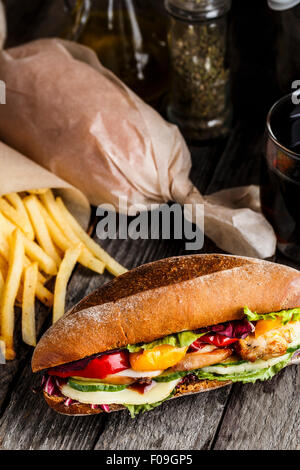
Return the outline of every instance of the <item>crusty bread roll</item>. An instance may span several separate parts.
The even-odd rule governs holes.
[[[81,359],[87,356],[141,342],[146,343],[167,335],[185,330],[193,330],[219,323],[243,318],[243,307],[247,306],[253,311],[264,313],[289,308],[300,307],[300,273],[292,268],[265,261],[240,257],[213,254],[211,255],[195,255],[169,258],[144,265],[126,273],[113,280],[86,297],[51,327],[40,340],[34,352],[31,366],[34,372]]]

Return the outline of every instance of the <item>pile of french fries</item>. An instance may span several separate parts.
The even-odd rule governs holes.
[[[15,355],[13,340],[15,319],[14,310],[15,304],[22,307],[22,335],[24,342],[32,346],[36,346],[35,305],[36,298],[49,307],[53,307],[53,322],[57,321],[64,313],[66,292],[68,282],[74,267],[77,262],[97,273],[102,274],[105,268],[116,276],[127,271],[111,257],[87,234],[68,210],[60,197],[55,198],[53,192],[48,189],[41,189],[18,194],[13,193],[0,197],[0,340],[5,343],[5,359],[13,359]],[[53,294],[45,285],[49,279],[56,275]]]

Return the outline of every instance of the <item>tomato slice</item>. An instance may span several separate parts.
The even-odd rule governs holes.
[[[92,359],[82,370],[74,369],[75,370],[70,369],[67,371],[63,371],[55,370],[55,368],[48,370],[48,375],[54,375],[60,377],[68,377],[75,376],[89,378],[102,379],[106,377],[107,375],[114,374],[123,370],[130,368],[129,355],[128,351],[121,351],[113,353],[103,355]]]
[[[197,351],[203,348],[205,344],[211,344],[221,348],[226,347],[238,341],[238,338],[230,338],[223,335],[216,333],[211,334],[209,333],[202,336],[197,340],[190,346],[190,351]]]

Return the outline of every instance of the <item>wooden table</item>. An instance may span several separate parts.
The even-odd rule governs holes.
[[[237,384],[207,393],[183,398],[169,402],[133,420],[126,411],[89,417],[71,417],[58,415],[47,406],[41,396],[32,393],[31,387],[39,382],[32,374],[30,364],[32,349],[21,343],[18,326],[17,359],[0,367],[0,449],[134,449],[172,449],[300,449],[300,403],[298,397],[300,382],[300,369],[293,366],[282,371],[270,381],[244,385]],[[268,19],[265,27],[257,31],[252,49],[240,67],[235,67],[234,81],[235,124],[228,140],[207,145],[191,147],[193,160],[192,179],[201,192],[207,193],[226,187],[259,182],[259,170],[265,114],[278,92],[269,80],[271,68],[264,60],[269,53],[269,43],[263,40],[270,23]],[[146,262],[170,256],[185,254],[184,241],[143,240],[101,241],[102,246],[121,263],[129,269]],[[100,277],[78,266],[71,280],[68,291],[67,308],[73,305],[85,295],[112,278],[108,273]],[[251,18],[248,26],[247,20],[251,14],[249,1],[242,12],[239,2],[235,2],[235,8],[240,14],[239,25],[235,24],[235,36],[240,45],[250,32]],[[50,324],[50,312],[38,306],[38,330],[42,333]],[[202,253],[219,251],[210,241],[206,240]],[[277,254],[276,261],[289,262]],[[263,48],[257,56],[258,45]]]

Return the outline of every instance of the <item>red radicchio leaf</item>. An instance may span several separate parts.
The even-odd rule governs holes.
[[[90,404],[91,409],[95,409],[94,410],[98,409],[102,409],[103,411],[108,412],[110,411],[109,405],[104,405],[106,404],[101,405],[95,404]]]
[[[57,377],[49,376],[44,378],[43,376],[42,382],[43,386],[42,384],[43,389],[48,395],[53,396],[53,395],[58,396],[63,396],[60,390],[62,385],[63,385],[67,382],[66,381]]]
[[[70,398],[68,398],[64,401],[64,405],[68,407],[71,405],[79,403],[79,402]]]
[[[103,411],[108,412],[110,411],[109,405],[101,404],[103,405],[99,405],[100,407]],[[91,405],[91,407],[96,406],[98,405]]]
[[[59,390],[61,389],[61,387],[67,383],[67,379],[62,378],[58,377],[55,377],[55,383]]]
[[[43,387],[47,379],[47,375],[44,374],[42,377],[41,384],[42,388]]]
[[[299,350],[295,352],[292,357],[291,360],[293,364],[299,364],[300,362],[300,350]]]
[[[43,388],[46,393],[51,396],[54,394],[55,389],[55,385],[53,380],[52,377],[49,376],[46,380],[44,384]]]
[[[94,404],[90,404],[91,409],[95,409],[95,410],[100,408],[100,405]]]
[[[255,328],[253,324],[246,319],[241,320],[231,321],[221,324],[215,325],[209,328],[210,331],[215,332],[227,337],[232,338],[244,339],[252,332],[253,332]]]

